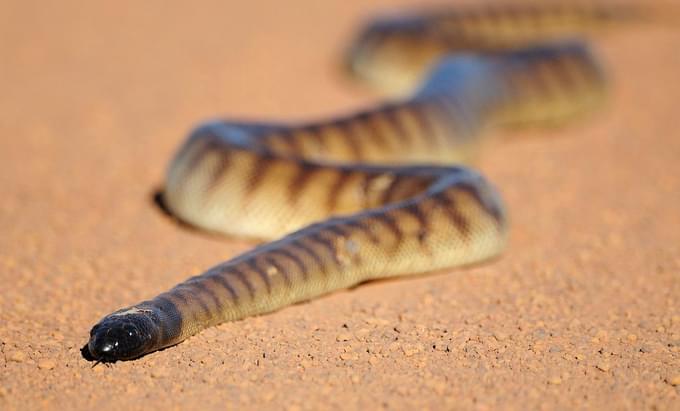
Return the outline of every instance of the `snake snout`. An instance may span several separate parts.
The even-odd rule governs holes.
[[[137,358],[148,352],[155,342],[154,327],[150,318],[141,314],[119,315],[113,314],[103,320],[92,328],[88,345],[89,352],[95,359],[105,362],[111,362]]]

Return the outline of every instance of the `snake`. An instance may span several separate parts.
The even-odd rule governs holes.
[[[390,94],[383,103],[348,114],[302,123],[248,122],[221,119],[206,121],[193,130],[169,164],[161,196],[163,206],[178,220],[205,231],[266,241],[181,283],[155,297],[104,316],[91,330],[85,353],[99,362],[128,361],[179,343],[208,327],[265,313],[372,280],[418,274],[475,264],[500,256],[508,242],[509,217],[498,189],[471,165],[493,129],[526,126],[547,127],[584,116],[602,104],[609,86],[600,64],[579,34],[637,19],[644,20],[645,14],[637,7],[540,3],[478,5],[385,16],[372,20],[349,47],[344,67],[356,78]]]

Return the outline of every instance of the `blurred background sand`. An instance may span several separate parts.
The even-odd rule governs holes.
[[[594,41],[613,79],[613,95],[609,107],[586,122],[568,128],[507,139],[486,151],[479,166],[501,189],[510,208],[513,226],[510,246],[502,259],[485,265],[417,278],[368,284],[264,316],[213,328],[175,347],[132,361],[94,367],[79,355],[92,325],[111,310],[149,298],[182,280],[253,246],[245,241],[219,239],[180,227],[155,209],[149,196],[160,183],[168,160],[193,124],[210,117],[298,120],[330,116],[372,104],[379,97],[343,78],[337,68],[343,51],[362,22],[375,12],[421,1],[329,1],[296,0],[236,2],[72,2],[3,1],[0,5],[0,280],[0,409],[186,408],[319,409],[378,408],[401,409],[523,409],[552,408],[678,409],[680,386],[680,138],[678,110],[680,95],[680,27],[634,27]]]

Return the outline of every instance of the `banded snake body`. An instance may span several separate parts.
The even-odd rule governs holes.
[[[202,124],[189,137],[170,164],[162,196],[165,207],[180,220],[208,231],[257,238],[277,238],[189,279],[154,298],[109,314],[92,328],[86,349],[95,360],[107,362],[132,359],[180,342],[210,326],[268,312],[373,279],[414,274],[479,262],[500,254],[506,242],[508,224],[502,200],[492,185],[475,171],[463,165],[472,162],[489,128],[523,125],[551,125],[588,113],[602,102],[607,87],[604,74],[583,42],[563,39],[596,28],[646,18],[645,11],[634,7],[554,4],[553,5],[478,6],[376,21],[366,28],[350,51],[347,64],[354,75],[401,97],[423,77],[425,82],[408,98],[397,98],[380,106],[336,119],[299,125],[215,121]]]

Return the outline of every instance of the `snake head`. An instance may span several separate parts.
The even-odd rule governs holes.
[[[90,338],[87,347],[92,357],[99,361],[106,362],[114,362],[118,360],[128,360],[136,358],[154,350],[159,338],[159,332],[150,312],[136,308],[132,308],[116,312],[106,317],[93,327],[90,333]]]

